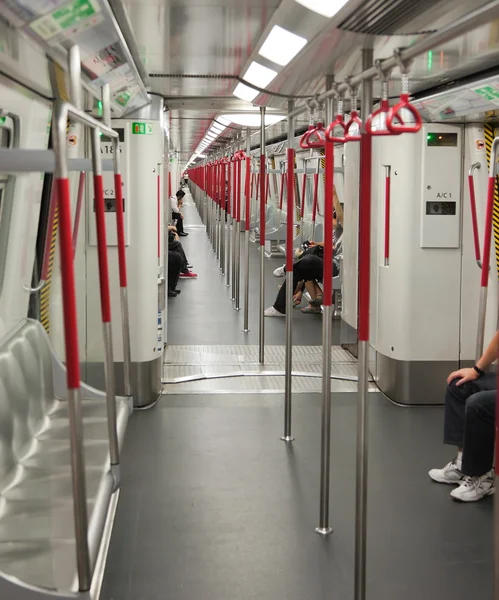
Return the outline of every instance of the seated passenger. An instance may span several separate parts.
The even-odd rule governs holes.
[[[450,374],[447,380],[448,385],[445,399],[444,444],[457,446],[457,457],[442,469],[433,469],[428,474],[435,482],[459,485],[450,494],[453,499],[465,502],[473,502],[495,493],[495,479],[493,467],[494,457],[496,397],[497,381],[495,373],[484,373],[485,369],[497,359],[499,348],[499,330],[482,356],[473,368],[464,368]]]
[[[168,252],[168,297],[176,297],[180,292],[177,286],[183,263],[182,258],[180,254],[175,252]]]
[[[182,204],[182,200],[186,193],[181,190],[178,190],[175,195],[170,198],[172,213],[172,224],[175,225],[177,232],[179,236],[186,236],[189,234],[184,232],[184,222],[183,224],[184,217],[180,210]]]
[[[196,278],[198,275],[190,271],[192,267],[189,263],[186,256],[181,243],[180,242],[174,226],[169,226],[169,253],[177,253],[181,256],[182,260],[180,278],[186,279],[189,278]]]

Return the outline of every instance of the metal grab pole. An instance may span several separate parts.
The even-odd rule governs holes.
[[[244,320],[243,331],[247,333],[249,330],[249,287],[250,265],[250,242],[249,235],[250,231],[251,209],[251,159],[250,155],[251,149],[250,129],[248,127],[246,135],[246,152],[247,156],[245,162],[246,166],[245,175],[245,266],[244,308]]]
[[[228,170],[228,202],[227,206],[228,210],[227,229],[227,239],[226,262],[226,274],[227,278],[226,282],[226,286],[230,288],[231,280],[231,240],[232,238],[231,225],[233,209],[232,193],[231,168],[233,164],[229,157]]]
[[[326,138],[325,147],[325,190],[324,213],[324,263],[323,286],[322,359],[322,404],[321,437],[320,516],[316,532],[322,535],[328,535],[333,532],[329,522],[330,466],[331,404],[331,355],[332,333],[332,303],[333,287],[332,282],[333,272],[332,268],[333,262],[333,196],[334,174],[334,142]]]
[[[226,170],[227,164],[225,159],[224,159],[221,166],[221,227],[220,250],[220,266],[221,274],[225,276],[225,245],[226,223],[226,212],[225,208],[226,196]]]
[[[241,204],[242,170],[242,157],[238,158],[236,170],[237,176],[237,184],[236,188],[237,202],[236,233],[236,268],[235,272],[236,276],[235,283],[235,310],[240,310],[240,275],[241,267],[240,263],[241,259]]]
[[[125,395],[129,397],[133,396],[133,390],[131,376],[131,344],[128,293],[125,238],[124,217],[123,187],[119,155],[119,137],[113,139],[114,154],[113,158],[114,164],[114,182],[116,205],[116,219],[118,254],[118,261],[120,292],[121,316],[124,359],[124,387]],[[105,84],[107,89],[104,93],[103,104],[106,125],[111,126],[110,106],[109,85]],[[168,221],[165,219],[165,228]]]
[[[266,168],[265,161],[265,107],[261,105],[260,110],[261,117],[260,136],[260,221],[259,225],[260,233],[260,293],[259,316],[259,362],[264,365],[265,353],[264,345],[265,341],[265,323],[264,319],[265,303],[265,265],[264,261],[265,257],[265,233],[266,203],[265,199],[266,195],[266,183],[265,172]]]
[[[367,512],[368,454],[368,375],[370,287],[371,231],[371,186],[372,164],[372,136],[365,131],[365,122],[372,109],[372,80],[364,80],[362,87],[362,113],[364,117],[360,145],[360,193],[359,210],[358,293],[358,383],[357,434],[356,491],[355,568],[354,600],[366,600],[366,558]],[[363,68],[366,69],[372,65],[373,50],[363,50]]]
[[[292,424],[292,326],[293,296],[294,292],[293,283],[293,268],[294,194],[294,182],[295,176],[294,169],[295,163],[294,140],[294,118],[288,118],[287,160],[287,212],[286,221],[286,295],[285,299],[286,311],[285,374],[284,421],[284,433],[280,440],[291,443],[294,439],[291,433]],[[288,111],[291,112],[294,108],[294,103],[291,99],[288,103]],[[284,173],[281,182],[281,193],[284,186]]]
[[[234,155],[233,160],[233,179],[232,183],[233,189],[233,200],[232,223],[232,247],[231,254],[232,262],[231,260],[232,282],[231,293],[230,297],[233,302],[236,298],[236,251],[237,207],[237,163]]]
[[[470,205],[472,224],[472,228],[476,261],[478,266],[482,268],[481,257],[480,243],[479,236],[475,192],[473,175],[475,170],[481,169],[481,162],[476,162],[469,168],[468,177],[470,201]]]
[[[385,179],[385,220],[384,243],[384,266],[389,266],[390,250],[390,228],[391,206],[391,165],[384,165],[386,170]]]
[[[481,277],[481,288],[479,306],[478,327],[477,334],[476,357],[477,361],[482,356],[483,352],[485,328],[488,288],[492,229],[494,202],[494,195],[496,183],[496,176],[495,172],[497,157],[497,148],[499,144],[499,137],[496,137],[493,142],[490,157],[489,173],[485,222],[483,257]]]
[[[104,342],[104,365],[107,417],[110,459],[111,467],[119,465],[119,447],[117,429],[117,418],[113,348],[111,317],[111,308],[107,246],[105,215],[104,186],[103,181],[100,148],[100,133],[96,128],[92,133],[92,153],[97,241],[101,310]]]

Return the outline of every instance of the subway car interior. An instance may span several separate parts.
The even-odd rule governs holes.
[[[7,600],[275,600],[458,600],[499,598],[499,506],[495,506],[496,360],[498,355],[499,199],[497,172],[499,141],[499,0],[16,0],[0,0],[0,598]]]

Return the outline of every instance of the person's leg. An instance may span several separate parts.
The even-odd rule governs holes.
[[[283,284],[279,290],[275,301],[273,307],[277,313],[284,314],[286,313],[286,280]],[[293,290],[296,289],[301,278],[297,274],[293,268]],[[271,316],[270,314],[266,316]]]
[[[457,447],[457,457],[442,469],[434,469],[429,472],[430,477],[435,481],[442,483],[459,484],[464,477],[462,470],[462,450],[464,443],[464,439],[466,415],[466,408],[467,400],[478,392],[493,389],[495,385],[495,374],[486,374],[488,375],[474,381],[458,386],[456,379],[447,386],[445,398],[444,427],[444,444],[455,446]]]
[[[461,470],[465,476],[460,486],[451,492],[451,497],[456,500],[464,502],[473,502],[495,493],[495,475],[493,470],[495,439],[495,430],[496,390],[478,392],[470,397],[466,402],[464,440]]]
[[[175,293],[181,271],[182,265],[182,259],[181,255],[177,252],[168,252],[168,282],[169,296],[171,293]]]

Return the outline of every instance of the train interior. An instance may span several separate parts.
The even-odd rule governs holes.
[[[0,599],[189,600],[309,599],[314,600],[463,600],[474,597],[499,599],[499,554],[493,492],[478,502],[461,504],[428,478],[428,471],[453,459],[453,449],[442,443],[446,381],[450,372],[475,365],[498,329],[499,195],[496,173],[499,140],[499,0],[393,0],[0,0]],[[320,262],[320,275],[299,278],[296,269],[306,255]]]

